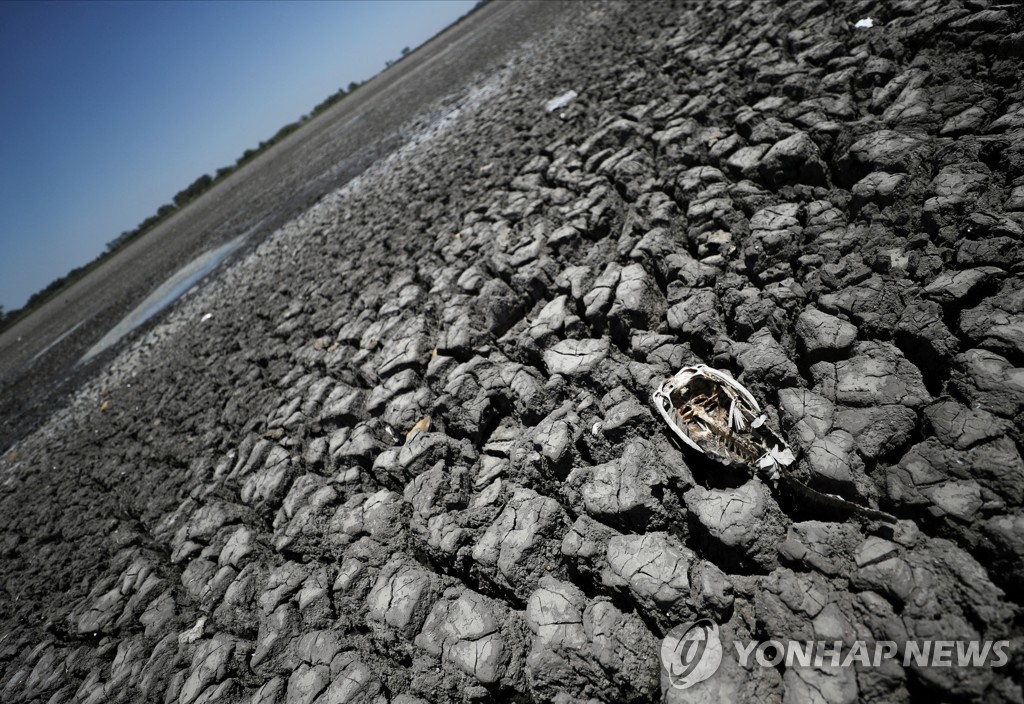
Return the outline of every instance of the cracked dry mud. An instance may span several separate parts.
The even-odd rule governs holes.
[[[6,702],[271,702],[646,701],[662,699],[657,650],[667,629],[700,615],[720,623],[724,645],[754,639],[1010,639],[1010,662],[1000,668],[850,667],[742,668],[727,659],[714,685],[721,701],[1022,701],[1021,582],[1024,578],[1024,283],[1021,250],[1024,237],[1024,11],[988,1],[583,3],[418,140],[310,209],[133,344],[1,462],[0,699]],[[681,450],[648,403],[651,388],[683,366],[700,363],[731,370],[758,398],[799,456],[796,468],[811,486],[894,514],[893,527],[809,503]],[[548,115],[542,105],[571,88],[580,97]],[[405,434],[428,414],[430,429]]]

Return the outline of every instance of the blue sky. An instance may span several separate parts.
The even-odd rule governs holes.
[[[103,251],[107,242],[140,223],[200,175],[234,163],[243,151],[272,136],[280,127],[301,117],[338,88],[372,77],[407,47],[415,47],[470,10],[476,0],[349,0],[341,2],[0,2],[0,305],[8,311],[22,306],[30,295]]]

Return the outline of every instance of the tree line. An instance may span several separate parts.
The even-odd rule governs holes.
[[[319,115],[362,86],[365,82],[352,81],[316,105],[309,113],[279,129],[272,137],[245,151],[234,164],[218,168],[214,175],[204,174],[176,194],[170,203],[160,206],[155,213],[144,220],[133,229],[125,231],[107,243],[103,252],[90,262],[74,269],[64,276],[54,280],[44,288],[31,296],[22,308],[6,313],[0,305],[0,333],[38,307],[64,287],[72,284],[122,248],[152,229],[175,213],[200,197],[215,185],[229,176],[241,167],[297,130],[305,123]],[[398,59],[385,62],[387,69],[411,53],[410,47],[404,47]],[[458,23],[491,0],[479,0],[472,10],[454,23]]]
[[[106,254],[110,254],[151,229],[174,213],[192,202],[247,163],[297,130],[304,124],[359,88],[364,83],[352,81],[347,88],[340,89],[314,107],[312,111],[299,119],[282,127],[270,138],[259,143],[256,147],[245,150],[234,164],[218,168],[214,175],[204,174],[176,194],[170,203],[161,206],[154,215],[149,217],[132,230],[124,231],[116,238],[106,244]]]
[[[204,174],[176,194],[170,202],[159,207],[155,213],[144,220],[134,228],[123,232],[115,238],[106,243],[104,251],[89,263],[71,270],[68,274],[58,278],[31,296],[22,308],[7,312],[0,305],[0,331],[4,330],[41,305],[59,290],[79,279],[117,251],[152,229],[175,213],[200,197],[218,183],[255,158],[299,129],[302,125],[323,112],[362,86],[364,82],[353,81],[316,105],[310,112],[299,119],[282,127],[270,138],[261,142],[254,148],[246,149],[234,164],[218,168],[214,175]],[[405,55],[409,50],[402,50]]]

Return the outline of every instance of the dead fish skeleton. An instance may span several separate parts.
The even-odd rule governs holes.
[[[685,367],[654,390],[652,400],[660,414],[676,434],[686,445],[724,464],[746,466],[759,472],[761,476],[774,483],[780,475],[780,470],[795,462],[795,456],[785,441],[768,427],[765,416],[753,395],[727,372],[700,364],[695,366]]]
[[[652,393],[652,401],[660,414],[684,444],[726,465],[746,467],[775,487],[780,479],[805,498],[822,505],[850,511],[889,522],[896,521],[890,514],[847,501],[841,497],[820,492],[808,486],[787,469],[796,462],[796,457],[786,442],[767,425],[767,417],[752,394],[728,372],[701,364],[684,368],[658,386]]]

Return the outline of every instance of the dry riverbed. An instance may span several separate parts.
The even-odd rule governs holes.
[[[419,119],[405,144],[282,226],[122,349],[59,410],[0,461],[0,615],[0,700],[15,702],[235,702],[684,701],[685,691],[665,689],[657,655],[662,638],[676,625],[702,616],[718,624],[728,659],[735,643],[766,640],[1009,640],[1009,662],[1001,667],[924,667],[897,659],[881,667],[742,667],[730,659],[703,685],[709,701],[847,702],[1022,701],[1021,582],[1024,577],[1024,306],[1024,102],[1020,8],[975,2],[754,2],[578,3],[452,103]],[[816,504],[715,464],[678,443],[649,403],[651,389],[682,367],[699,363],[729,370],[751,390],[798,457],[794,467],[811,487],[894,515],[894,524]]]

